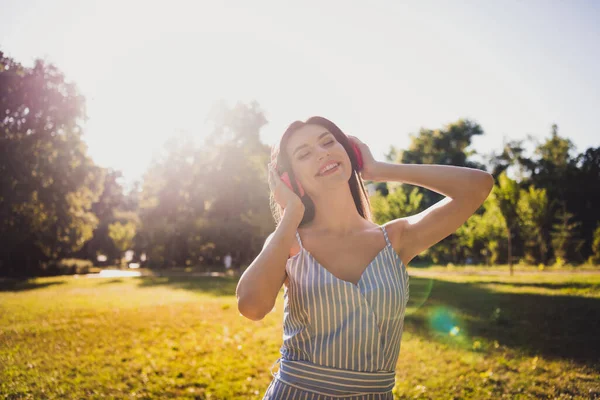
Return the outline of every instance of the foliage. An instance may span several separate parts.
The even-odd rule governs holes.
[[[61,258],[79,250],[91,237],[98,220],[90,208],[102,190],[103,170],[97,167],[87,155],[87,148],[81,137],[81,123],[85,117],[85,102],[74,84],[66,82],[63,74],[54,66],[37,60],[32,68],[25,67],[0,52],[0,183],[0,242],[3,248],[0,258],[0,274],[15,275],[31,275],[40,270],[42,261]]]
[[[475,261],[482,257],[487,265],[497,264],[502,246],[507,237],[506,223],[499,206],[496,193],[491,193],[482,205],[483,213],[476,213],[467,220],[457,231],[458,243],[462,248],[466,249],[466,256],[471,258]]]
[[[549,207],[547,194],[545,189],[540,189],[530,186],[528,190],[521,190],[517,204],[517,210],[520,232],[523,239],[526,250],[526,262],[533,263],[540,259],[544,264],[546,262],[548,249],[544,228],[549,216]]]
[[[4,250],[0,254],[0,275],[33,275],[44,273],[43,268],[67,257],[96,261],[99,255],[106,255],[108,264],[120,259],[124,248],[135,250],[135,260],[141,260],[146,255],[151,266],[161,267],[219,263],[224,254],[231,253],[235,265],[248,264],[259,252],[266,236],[274,227],[269,207],[266,165],[269,160],[269,148],[260,141],[260,131],[268,122],[258,103],[215,104],[208,117],[202,144],[185,134],[170,138],[144,174],[144,178],[125,193],[121,172],[97,167],[89,157],[82,136],[85,119],[85,99],[55,66],[39,60],[29,69],[0,52],[0,241]],[[521,259],[526,262],[544,265],[553,258],[559,263],[598,262],[600,206],[600,148],[590,148],[578,155],[571,140],[559,134],[558,125],[553,124],[549,137],[538,142],[530,136],[504,141],[501,151],[492,153],[488,163],[497,183],[489,200],[457,231],[419,256],[441,263],[481,262],[492,263]],[[385,159],[389,162],[451,165],[485,169],[471,147],[473,138],[483,135],[483,128],[472,120],[460,119],[439,129],[421,129],[411,136],[410,145],[405,150],[391,144]],[[379,223],[415,214],[437,203],[443,197],[432,191],[395,182],[377,182],[371,201],[374,220]]]
[[[578,237],[579,222],[572,222],[574,215],[563,209],[556,216],[557,221],[553,226],[553,230],[551,233],[554,255],[559,265],[564,265],[567,260],[572,260],[581,256],[579,253],[583,243]]]
[[[181,135],[168,141],[162,154],[154,162],[144,177],[140,198],[140,213],[141,225],[137,248],[139,252],[146,252],[151,266],[203,264],[218,263],[223,255],[230,252],[238,264],[248,262],[256,255],[273,226],[270,216],[266,178],[266,169],[269,153],[268,147],[259,142],[259,130],[266,121],[256,103],[248,105],[238,104],[231,109],[223,105],[214,109],[212,114],[213,130],[202,147],[194,142],[190,136]]]
[[[407,190],[404,186],[400,186],[386,196],[378,192],[370,197],[373,219],[379,225],[391,220],[412,215],[422,211],[421,204],[423,196],[418,187],[413,187],[407,195]]]
[[[599,224],[594,232],[592,248],[592,254],[589,259],[590,264],[600,264],[600,224]]]

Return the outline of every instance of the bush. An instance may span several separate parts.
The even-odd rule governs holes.
[[[592,249],[592,254],[589,258],[588,262],[591,264],[595,264],[596,265],[600,264],[600,224],[599,224],[595,231],[593,236]]]
[[[90,260],[70,258],[71,259],[63,259],[56,261],[52,261],[43,267],[44,275],[50,275],[48,276],[59,275],[87,274],[88,274],[93,266],[93,264]]]

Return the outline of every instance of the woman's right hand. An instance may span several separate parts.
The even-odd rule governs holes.
[[[280,177],[276,171],[272,163],[268,163],[269,177],[268,181],[270,189],[273,192],[275,200],[284,210],[287,209],[295,213],[301,218],[304,214],[305,207],[299,196],[290,189]]]

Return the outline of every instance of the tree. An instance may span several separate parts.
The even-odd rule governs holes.
[[[519,187],[516,181],[510,179],[504,171],[498,178],[497,183],[493,190],[498,201],[498,205],[501,213],[505,220],[508,254],[507,256],[511,277],[513,274],[512,238],[515,232],[518,222],[517,206],[519,199]]]
[[[576,258],[584,242],[578,238],[579,222],[572,222],[573,214],[568,212],[563,206],[563,209],[559,211],[556,217],[557,221],[553,226],[553,231],[551,231],[553,251],[554,249],[555,263],[558,265],[563,265],[570,259]]]
[[[529,173],[535,166],[533,161],[526,156],[526,144],[534,141],[533,137],[529,136],[525,139],[519,140],[504,140],[502,150],[499,154],[494,152],[489,156],[489,160],[492,170],[492,174],[496,179],[503,171],[509,173],[509,169],[516,169],[515,175],[520,182],[528,177]]]
[[[486,168],[481,164],[473,161],[469,158],[477,153],[470,149],[472,138],[483,134],[482,128],[475,122],[464,119],[460,119],[455,122],[447,125],[441,129],[433,130],[423,128],[415,135],[411,135],[411,143],[408,149],[401,152],[392,146],[386,157],[393,161],[408,164],[436,164],[460,166],[484,169]],[[428,249],[426,253],[434,262],[449,261],[458,262],[459,250],[456,235],[453,234]],[[419,187],[417,193],[422,195],[419,205],[420,209],[425,209],[441,200],[442,196],[437,193]],[[383,188],[378,188],[379,191],[384,192]],[[395,156],[395,160],[390,159]]]
[[[15,275],[34,275],[39,273],[43,262],[60,258],[80,249],[91,236],[98,221],[90,207],[102,190],[103,171],[87,156],[87,148],[81,138],[81,124],[85,118],[85,101],[74,84],[66,82],[63,74],[54,66],[37,60],[32,68],[27,68],[0,52],[0,148],[0,242],[3,248],[0,258],[0,274]]]
[[[560,205],[565,204],[570,191],[571,186],[568,181],[572,174],[575,160],[572,156],[574,145],[569,139],[561,137],[558,133],[558,126],[553,123],[550,137],[543,143],[537,146],[534,153],[537,157],[530,166],[531,170],[531,176],[530,183],[539,188],[545,188],[547,192],[548,198],[555,202],[550,206],[554,214]]]
[[[113,243],[120,253],[121,261],[121,266],[123,262],[123,253],[132,248],[133,242],[136,232],[136,226],[134,222],[130,221],[124,224],[120,222],[111,223],[108,227],[108,234]]]
[[[480,255],[483,256],[487,265],[495,265],[499,258],[501,245],[507,238],[506,222],[500,210],[498,200],[495,193],[493,191],[484,202],[482,206],[483,210],[482,215],[478,212],[472,215],[457,231],[458,243],[467,251],[468,255],[476,258]]]
[[[545,228],[549,215],[549,206],[547,194],[545,189],[540,189],[530,186],[527,191],[522,189],[517,204],[517,212],[520,230],[526,246],[526,258],[531,264],[539,260],[545,264],[546,262],[548,249],[547,242],[545,235]],[[537,258],[532,252],[536,249],[538,253]]]
[[[126,197],[123,192],[123,188],[119,181],[122,177],[121,171],[106,170],[103,185],[103,190],[97,201],[93,203],[91,209],[98,219],[98,224],[93,233],[93,237],[88,241],[85,244],[78,254],[79,258],[86,258],[95,263],[99,255],[105,255],[110,262],[121,258],[121,253],[117,248],[109,235],[109,225],[117,221],[115,213],[126,211],[136,211],[135,207],[131,208],[126,202]]]
[[[600,189],[600,150],[600,146],[596,148],[590,148],[576,157],[566,179],[567,191],[566,205],[568,210],[574,214],[574,218],[580,223],[579,231],[585,243],[582,249],[582,256],[586,259],[594,254],[593,245],[597,227],[600,222]]]
[[[139,237],[136,241],[136,253],[146,253],[151,266],[186,265],[190,260],[190,243],[198,239],[205,240],[200,231],[202,225],[210,189],[206,181],[206,173],[208,166],[207,158],[197,147],[190,135],[179,135],[168,140],[163,149],[162,153],[158,155],[144,175],[139,202],[140,228]]]
[[[386,196],[378,192],[370,197],[373,219],[379,225],[391,220],[412,215],[422,211],[421,204],[423,196],[417,187],[413,187],[411,191],[407,194],[404,186],[400,186]]]
[[[137,241],[137,252],[147,252],[152,266],[203,264],[214,264],[229,251],[237,263],[247,262],[259,252],[266,237],[274,225],[270,213],[266,175],[266,166],[269,160],[269,148],[260,142],[260,128],[267,122],[256,102],[249,105],[239,103],[231,109],[222,104],[215,107],[211,114],[212,132],[201,146],[189,136],[183,135],[170,139],[160,157],[156,158],[144,177],[140,199],[141,225]]]
[[[214,244],[220,257],[229,252],[240,263],[250,262],[262,247],[265,237],[273,230],[274,226],[269,206],[267,176],[267,164],[270,160],[270,148],[260,142],[260,130],[267,122],[264,113],[256,102],[248,104],[239,103],[232,107],[221,104],[216,108],[212,118],[214,128],[206,143],[206,147],[211,149],[208,179],[208,184],[211,188],[210,208],[206,214],[208,224],[204,231]]]
[[[592,254],[589,259],[589,263],[594,264],[600,264],[600,224],[598,224],[598,225],[595,231],[594,231],[592,247]]]

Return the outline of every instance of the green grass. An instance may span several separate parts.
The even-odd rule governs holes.
[[[271,379],[269,368],[277,358],[281,339],[282,299],[280,295],[274,312],[258,322],[252,322],[239,315],[234,294],[236,282],[234,278],[182,278],[154,277],[111,279],[56,277],[19,282],[0,282],[0,398],[13,399],[70,398],[143,398],[252,399],[261,398]],[[411,293],[394,392],[397,398],[474,398],[542,398],[577,399],[600,398],[600,274],[520,272],[511,278],[504,270],[489,269],[485,274],[476,275],[457,267],[412,270]]]

